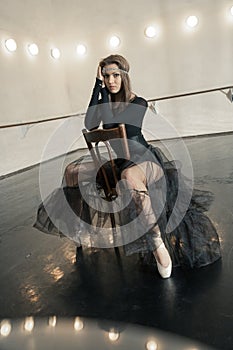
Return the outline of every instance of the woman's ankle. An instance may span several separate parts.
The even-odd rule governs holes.
[[[163,242],[162,242],[160,246],[156,249],[153,252],[155,258],[162,266],[167,267],[170,263],[171,259],[167,249],[166,248]]]

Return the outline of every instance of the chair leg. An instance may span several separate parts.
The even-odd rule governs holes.
[[[79,246],[77,246],[76,251],[76,263],[82,263],[83,261],[83,249],[81,245]]]
[[[115,254],[119,269],[123,272],[123,267],[121,257],[120,251],[119,247],[114,247]]]
[[[120,252],[118,247],[114,247],[114,250],[117,257],[120,257]]]

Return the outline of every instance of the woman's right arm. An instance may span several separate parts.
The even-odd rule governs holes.
[[[90,102],[89,101],[88,109],[86,114],[84,123],[86,128],[89,130],[95,129],[99,127],[100,123],[102,120],[102,116],[103,112],[101,108],[101,105],[108,102],[108,96],[106,91],[104,82],[104,78],[102,74],[102,69],[100,65],[98,65],[96,79]],[[101,99],[98,98],[101,96]]]
[[[86,128],[89,130],[93,129],[98,128],[99,125],[101,121],[100,118],[101,117],[99,111],[99,97],[102,87],[102,80],[100,80],[97,76],[96,81],[93,90],[92,94],[88,107],[85,117],[84,123]]]

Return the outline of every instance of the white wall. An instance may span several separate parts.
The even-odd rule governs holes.
[[[84,112],[87,106],[95,76],[98,61],[109,53],[117,52],[126,56],[131,64],[131,77],[135,93],[150,99],[156,97],[224,86],[233,84],[233,47],[232,43],[233,33],[233,16],[226,15],[233,4],[230,0],[163,0],[127,1],[110,2],[105,0],[99,2],[75,0],[0,0],[0,61],[1,73],[0,96],[0,125],[29,121]],[[83,124],[83,117],[77,117],[70,120],[37,124],[28,128],[23,127],[0,129],[0,176],[31,165],[84,145],[81,135]],[[160,114],[176,127],[178,133],[183,136],[228,131],[233,130],[233,106],[221,92],[207,94],[156,103]],[[154,24],[160,26],[160,35],[154,39],[146,39],[144,35],[145,25]],[[184,21],[189,14],[199,15],[199,26],[193,31],[187,30],[184,25]],[[12,36],[17,41],[18,49],[13,53],[8,53],[4,46],[4,40]],[[156,116],[149,114],[144,127],[156,135],[157,122]],[[117,51],[109,48],[108,40],[113,33],[121,37],[121,46]],[[26,51],[26,45],[31,42],[36,42],[40,49],[38,57],[29,57]],[[88,50],[86,56],[78,57],[74,49],[79,42],[84,43]],[[54,61],[50,56],[50,47],[58,46],[61,51],[60,61]],[[164,130],[164,137],[168,136]],[[46,154],[43,153],[46,146]]]

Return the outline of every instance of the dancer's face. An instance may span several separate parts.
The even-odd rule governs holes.
[[[115,94],[119,92],[121,88],[122,82],[121,72],[116,64],[109,64],[111,65],[106,65],[103,69],[104,82],[106,86],[110,93]]]

